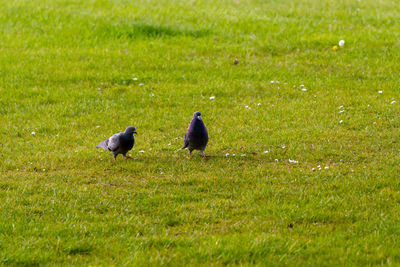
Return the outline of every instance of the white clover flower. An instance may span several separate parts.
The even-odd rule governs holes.
[[[30,134],[34,136],[36,133],[34,131]]]
[[[141,83],[140,82],[139,86],[143,86],[145,84]]]
[[[287,147],[284,145],[283,144],[282,149],[285,149]]]
[[[141,150],[137,152],[141,153],[145,153],[145,151],[143,150]]]
[[[302,84],[299,86],[302,88],[306,87]]]
[[[132,78],[133,81],[137,81],[139,79],[135,77],[136,78]]]
[[[345,110],[341,110],[337,113],[341,113],[345,112]]]
[[[344,46],[345,42],[344,40],[340,40],[339,42],[339,46],[342,47]]]
[[[266,154],[270,152],[267,150],[263,152]]]
[[[393,104],[397,101],[392,101],[391,104]]]
[[[329,169],[329,166],[325,166],[324,169]]]
[[[305,92],[306,91],[308,90],[305,88],[300,89]]]
[[[338,109],[342,109],[343,107],[344,106],[339,106]]]
[[[343,123],[343,120],[340,120],[339,122],[340,124]]]
[[[212,96],[208,99],[213,100],[215,99],[215,96]]]
[[[247,155],[245,154],[241,154],[241,157],[245,157]]]
[[[289,159],[289,163],[297,164],[298,162],[299,161]]]
[[[235,154],[232,154],[232,156],[235,156]]]
[[[259,106],[261,106],[261,103],[256,104]]]
[[[275,162],[278,162],[278,159],[275,159]]]
[[[380,91],[377,92],[380,94],[382,94],[384,92],[380,90]]]
[[[312,171],[315,171],[315,168],[312,168]]]
[[[227,157],[231,154],[227,153],[226,152],[225,157]]]
[[[275,81],[270,81],[271,84],[275,83],[273,82]]]

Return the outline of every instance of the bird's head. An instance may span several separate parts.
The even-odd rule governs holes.
[[[200,112],[196,112],[193,114],[193,118],[195,119],[202,120],[201,115],[201,113]]]
[[[130,125],[127,129],[126,127],[125,133],[132,134],[137,134],[135,127],[131,126]]]

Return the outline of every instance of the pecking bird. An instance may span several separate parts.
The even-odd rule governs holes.
[[[184,145],[183,150],[185,148],[189,150],[190,154],[191,154],[193,150],[200,150],[203,158],[204,157],[205,157],[204,151],[208,142],[208,134],[205,126],[202,120],[200,112],[196,112],[193,114],[193,118],[188,127],[187,131],[184,136]]]
[[[126,156],[126,153],[132,149],[134,145],[134,138],[133,133],[137,134],[135,127],[130,126],[123,132],[116,134],[113,135],[109,138],[104,141],[99,143],[96,147],[97,148],[103,148],[104,150],[108,150],[112,153],[114,157],[114,161],[115,161],[118,154],[122,154],[125,158],[131,158],[128,156]]]

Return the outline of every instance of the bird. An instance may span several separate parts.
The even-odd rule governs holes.
[[[184,136],[184,145],[181,149],[188,149],[191,155],[192,151],[195,150],[200,150],[203,158],[204,157],[205,157],[204,151],[207,145],[208,141],[208,134],[205,126],[202,120],[200,112],[195,112],[186,132]]]
[[[126,156],[126,153],[132,149],[134,145],[135,142],[133,134],[137,134],[135,127],[131,126],[128,126],[124,132],[118,133],[113,135],[109,138],[104,141],[99,143],[96,147],[97,148],[103,148],[104,150],[108,150],[112,153],[114,157],[115,162],[118,155],[118,154],[122,154],[125,158],[132,158],[128,156]]]
[[[238,65],[239,63],[239,61],[237,57],[236,57],[233,63],[234,65]]]

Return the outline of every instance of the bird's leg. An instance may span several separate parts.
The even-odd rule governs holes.
[[[116,160],[117,154],[116,156],[114,153],[114,163]]]
[[[201,151],[201,154],[204,159],[206,156],[204,153],[204,151]]]

